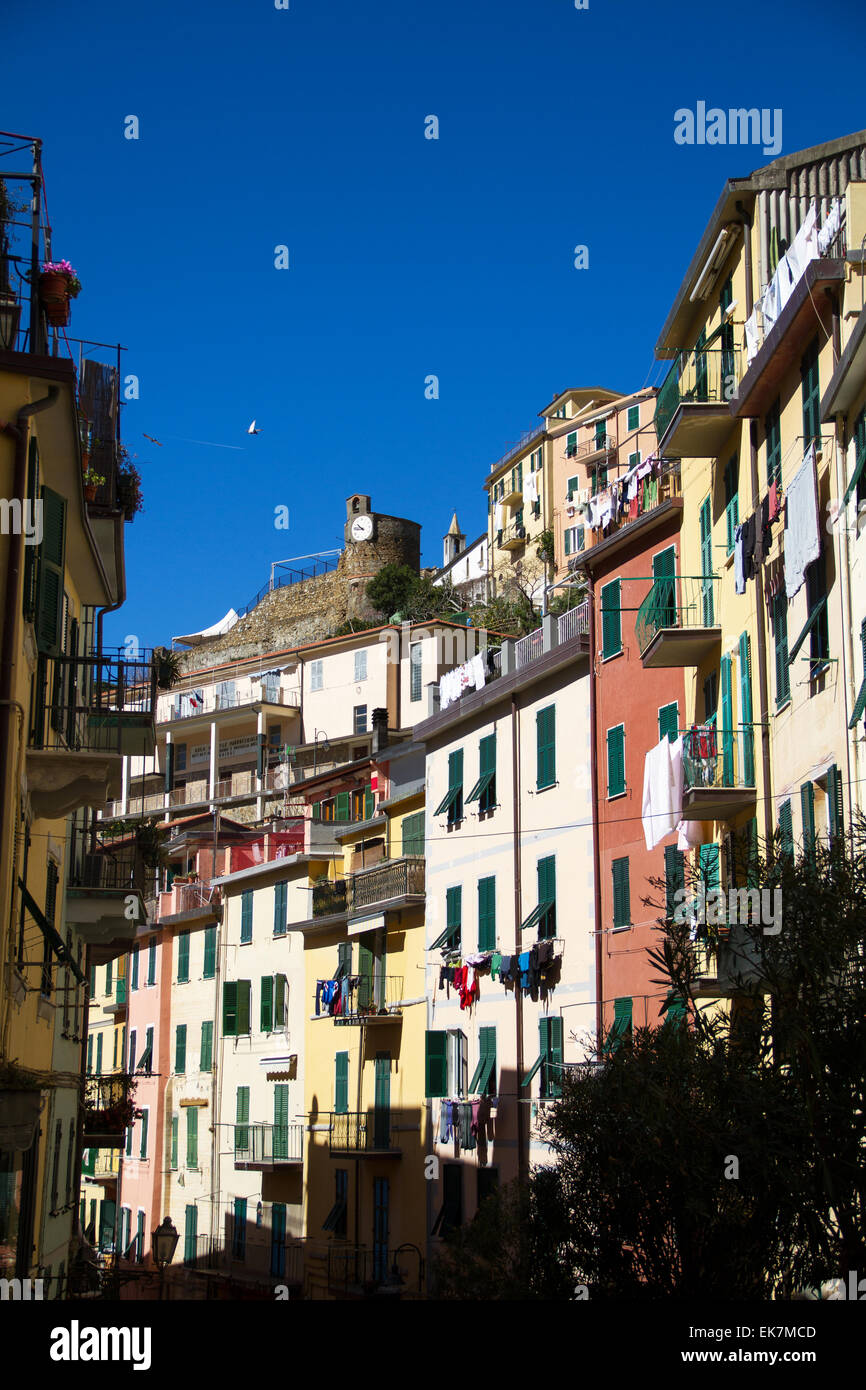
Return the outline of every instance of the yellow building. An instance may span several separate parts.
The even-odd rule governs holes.
[[[0,369],[0,566],[2,598],[0,665],[0,884],[2,959],[0,982],[0,1276],[43,1277],[46,1298],[64,1291],[76,1214],[82,1146],[104,1110],[99,1086],[82,1095],[88,970],[121,952],[143,910],[134,863],[116,860],[110,869],[94,850],[93,809],[119,793],[122,755],[153,751],[152,676],[148,657],[101,651],[102,613],[119,607],[125,597],[123,527],[132,506],[118,450],[118,365],[97,362],[89,349],[80,374],[60,346],[37,295],[28,305],[4,282]],[[34,140],[33,220],[37,252],[30,264],[33,285],[39,285],[39,252],[51,253],[39,216],[41,177],[38,142]],[[11,224],[0,227],[4,252],[16,234]],[[102,482],[84,476],[88,458]]]
[[[412,1297],[424,1292],[426,1275],[424,1256],[429,1189],[424,1159],[430,1149],[424,1103],[424,1055],[426,1016],[424,961],[424,759],[421,747],[405,743],[380,749],[356,781],[376,779],[375,804],[366,806],[365,818],[336,829],[337,853],[330,866],[311,866],[311,917],[300,925],[305,947],[305,1104],[309,1128],[305,1168],[305,1287],[309,1297],[352,1298],[378,1293]],[[347,791],[353,775],[347,770],[327,790]]]
[[[782,158],[725,187],[683,279],[656,346],[656,356],[673,361],[658,393],[655,415],[659,454],[680,463],[683,505],[680,574],[649,580],[637,622],[643,665],[685,667],[686,737],[684,806],[698,827],[698,860],[712,886],[747,886],[749,845],[756,839],[808,846],[817,834],[839,835],[853,808],[846,711],[846,668],[851,661],[850,618],[846,615],[840,530],[826,525],[829,503],[836,494],[838,461],[832,428],[822,424],[821,401],[840,351],[840,321],[855,273],[846,259],[846,197],[853,171],[865,168],[866,132]],[[706,965],[705,989],[725,993],[737,952],[735,929]]]

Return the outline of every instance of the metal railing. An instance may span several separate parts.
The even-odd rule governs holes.
[[[350,1292],[369,1292],[384,1285],[392,1286],[395,1293],[419,1296],[423,1289],[423,1262],[414,1248],[400,1247],[390,1251],[385,1245],[368,1247],[341,1243],[327,1248],[327,1287],[329,1293],[346,1295]]]
[[[70,864],[68,883],[72,887],[124,891],[142,891],[147,884],[147,870],[140,856],[130,846],[118,851],[103,849],[85,853]]]
[[[500,548],[513,541],[518,541],[525,544],[526,538],[526,529],[524,521],[513,521],[503,528],[499,534],[500,538],[498,541]]]
[[[658,439],[662,439],[679,407],[684,404],[700,404],[727,405],[731,399],[740,375],[740,350],[734,347],[698,348],[679,352],[660,388],[656,403],[654,424]]]
[[[327,880],[313,885],[313,917],[345,912],[347,904],[347,880]]]
[[[181,884],[173,883],[166,911],[161,913],[161,918],[198,910],[219,902],[220,890],[202,882]]]
[[[611,433],[607,432],[604,434],[586,439],[572,450],[566,450],[568,458],[585,458],[597,453],[611,454],[617,450],[617,438]]]
[[[490,468],[491,473],[496,471],[510,460],[523,451],[532,443],[543,436],[546,431],[546,424],[541,424],[524,433],[517,442],[506,451]]]
[[[398,1006],[402,1001],[404,989],[403,977],[381,975],[375,971],[342,981],[340,1012],[334,1016],[345,1021],[354,1021],[399,1012]]]
[[[350,912],[407,895],[414,894],[423,896],[425,891],[425,863],[423,858],[416,857],[390,861],[370,869],[354,873],[348,881],[347,907]]]
[[[717,718],[683,731],[683,752],[684,790],[712,788],[753,788],[755,784],[754,733],[752,725],[717,727]]]
[[[238,710],[251,705],[265,702],[299,709],[300,698],[299,691],[270,688],[259,693],[251,692],[230,694],[220,693],[212,687],[202,690],[200,702],[196,697],[194,690],[173,693],[168,720],[182,720],[225,710]]]
[[[122,1135],[134,1119],[134,1098],[135,1078],[126,1073],[116,1072],[105,1075],[89,1075],[85,1078],[83,1094],[83,1134],[85,1147],[99,1147],[97,1140],[101,1136],[110,1135],[116,1137]]]
[[[374,1107],[367,1111],[330,1114],[329,1147],[333,1150],[344,1152],[396,1151],[392,1126],[393,1115],[389,1107]]]
[[[302,1163],[303,1155],[305,1126],[300,1123],[277,1126],[273,1124],[246,1123],[234,1125],[234,1163],[273,1165],[284,1163]]]
[[[589,600],[585,600],[559,616],[557,625],[558,631],[558,640],[560,644],[580,636],[588,636],[589,630]]]
[[[643,654],[659,631],[674,628],[684,629],[713,627],[718,609],[719,577],[709,574],[701,576],[667,576],[656,579],[638,609],[635,628],[639,651]]]
[[[131,750],[124,746],[124,733],[153,718],[156,690],[156,676],[148,651],[133,659],[117,653],[76,657],[64,655],[53,657],[39,656],[35,674],[30,739],[31,748],[125,753]]]
[[[517,669],[542,655],[543,651],[543,630],[540,626],[532,632],[515,643],[515,664]]]

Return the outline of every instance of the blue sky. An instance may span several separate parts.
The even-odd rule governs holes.
[[[657,379],[653,344],[724,180],[767,162],[759,147],[677,146],[673,111],[698,103],[783,110],[783,155],[866,126],[859,85],[831,79],[866,28],[859,0],[841,0],[823,37],[823,78],[808,59],[822,11],[797,0],[782,7],[737,0],[705,13],[685,1],[592,0],[583,12],[569,0],[330,0],[292,0],[286,12],[269,0],[151,0],[144,6],[7,2],[5,28],[21,61],[4,63],[4,127],[42,138],[55,257],[70,259],[84,282],[69,333],[128,346],[123,369],[140,378],[140,398],[124,407],[123,434],[143,473],[145,509],[127,529],[127,604],[105,624],[108,644],[134,633],[146,647],[213,622],[266,583],[271,561],[341,545],[346,495],[368,491],[376,509],[422,522],[422,562],[436,564],[453,507],[471,538],[485,528],[483,476],[558,390],[588,382],[630,391]],[[573,269],[576,244],[589,246],[589,269]],[[424,139],[425,116],[439,117],[439,140]],[[289,507],[290,529],[274,529],[274,508]],[[124,139],[126,116],[139,117],[140,139]],[[289,246],[289,270],[273,267],[278,245]],[[424,399],[429,374],[439,378],[439,400]],[[263,432],[251,440],[244,431],[254,416]]]

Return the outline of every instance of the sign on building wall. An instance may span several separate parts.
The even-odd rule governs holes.
[[[256,753],[258,736],[254,733],[249,735],[219,741],[218,750],[218,757],[220,761],[231,759]],[[190,765],[210,763],[210,743],[191,745],[189,752]]]

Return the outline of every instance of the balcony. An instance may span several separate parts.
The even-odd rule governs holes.
[[[135,1078],[125,1073],[115,1073],[107,1075],[92,1075],[85,1078],[82,1126],[84,1148],[122,1148],[126,1141],[126,1130],[132,1123],[135,1115],[134,1092],[136,1083]]]
[[[219,918],[219,909],[221,900],[220,889],[211,887],[208,883],[196,880],[192,882],[173,882],[171,890],[160,894],[158,912],[159,923],[186,923],[198,926],[215,923]]]
[[[253,691],[238,693],[222,691],[212,687],[206,687],[199,690],[191,690],[174,694],[161,723],[171,724],[199,718],[211,719],[223,713],[238,713],[246,710],[252,711],[260,704],[296,711],[300,709],[300,693],[296,690],[288,690],[277,687],[263,687],[259,693]]]
[[[761,947],[757,936],[738,922],[725,927],[702,928],[706,935],[700,936],[692,946],[695,974],[692,990],[694,996],[726,997],[753,984],[759,976],[761,957]]]
[[[313,918],[318,917],[344,913],[347,905],[347,881],[343,880],[324,880],[313,885]]]
[[[585,440],[572,451],[567,451],[567,457],[575,458],[603,466],[607,466],[617,451],[617,439],[612,433],[606,432]]]
[[[721,628],[714,622],[719,606],[719,580],[715,575],[697,577],[675,576],[656,579],[638,611],[635,627],[636,637],[644,668],[695,667],[705,660],[721,642]]]
[[[589,600],[584,600],[580,604],[560,615],[557,620],[559,645],[578,638],[588,638],[589,630]]]
[[[402,1150],[394,1143],[393,1114],[390,1108],[375,1107],[365,1112],[331,1113],[328,1139],[331,1157],[402,1157]]]
[[[332,1014],[335,1025],[352,1026],[365,1025],[383,1025],[401,1017],[404,988],[403,977],[381,975],[374,969],[372,973],[349,977],[341,981],[341,993],[336,1012]]]
[[[589,540],[587,550],[572,558],[581,567],[588,565],[593,558],[619,548],[630,541],[638,531],[644,531],[665,522],[672,506],[682,509],[682,494],[680,462],[678,458],[662,458],[659,463],[657,475],[651,480],[658,485],[638,492],[637,516],[633,517],[629,511],[610,524],[606,534],[596,528],[589,528]]]
[[[66,898],[66,922],[76,927],[82,939],[91,949],[91,964],[105,963],[123,952],[135,938],[138,927],[147,920],[143,897],[148,880],[148,870],[133,846],[125,845],[114,851],[105,848],[93,853],[87,853],[70,867]],[[131,904],[134,899],[135,908],[130,916]]]
[[[654,418],[659,453],[681,457],[714,458],[721,452],[733,426],[730,407],[740,373],[740,351],[732,347],[721,349],[690,349],[678,354],[659,391]]]
[[[682,819],[687,820],[715,820],[729,822],[752,807],[756,800],[753,726],[717,729],[715,720],[687,730],[684,736],[683,767],[684,771]]]
[[[34,816],[57,820],[83,806],[102,805],[121,791],[121,760],[124,755],[153,755],[155,740],[153,716],[156,680],[149,653],[132,660],[118,654],[80,657],[39,655],[33,683],[32,710],[27,753],[27,775]]]
[[[272,1172],[288,1167],[296,1168],[303,1164],[304,1125],[299,1123],[281,1126],[270,1124],[246,1124],[234,1126],[234,1167],[238,1169]]]
[[[501,538],[498,543],[500,548],[508,550],[517,550],[523,548],[526,543],[526,528],[522,523],[512,522],[499,533]]]
[[[425,862],[423,858],[408,858],[386,862],[373,868],[353,874],[349,880],[346,901],[347,910],[350,916],[368,910],[382,909],[390,905],[412,905],[412,900],[423,904],[425,891]]]
[[[104,1007],[104,1012],[116,1016],[126,1011],[128,1001],[127,978],[121,975],[114,983],[110,1000]]]
[[[424,1289],[423,1261],[413,1245],[390,1250],[382,1246],[368,1247],[341,1243],[329,1245],[323,1255],[327,1262],[327,1291],[336,1297],[346,1299],[368,1297],[372,1295],[421,1297]]]

